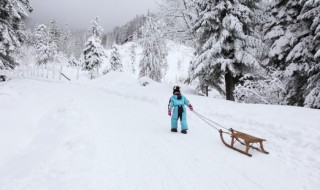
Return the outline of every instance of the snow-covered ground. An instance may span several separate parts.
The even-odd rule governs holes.
[[[227,127],[231,127],[267,139],[265,147],[271,154],[266,155],[251,149],[252,158],[245,156],[224,146],[220,140],[219,133],[188,111],[189,134],[170,133],[170,119],[167,115],[167,105],[173,86],[149,81],[149,86],[141,86],[136,78],[123,73],[111,73],[98,79],[90,81],[84,80],[70,82],[66,81],[54,81],[16,78],[0,84],[0,190],[67,190],[74,189],[78,190],[135,189],[143,190],[158,189],[168,190],[191,189],[245,190],[249,189],[262,190],[317,190],[320,184],[320,123],[319,110],[282,106],[256,105],[241,104],[194,95],[192,90],[184,86],[182,90],[198,112]]]

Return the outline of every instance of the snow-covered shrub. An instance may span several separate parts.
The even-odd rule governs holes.
[[[239,102],[252,103],[275,104],[283,104],[284,99],[286,94],[285,85],[283,82],[284,78],[283,72],[279,71],[272,71],[265,77],[256,77],[250,74],[246,75],[240,79],[240,84],[236,87],[235,94],[236,100]]]
[[[75,67],[79,66],[79,63],[73,55],[69,58],[68,63],[68,65],[71,67]]]
[[[154,84],[155,82],[155,81],[148,77],[140,77],[139,80],[139,84],[142,86],[147,86],[151,84]]]

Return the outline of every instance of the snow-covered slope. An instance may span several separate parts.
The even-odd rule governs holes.
[[[204,123],[188,111],[189,134],[170,133],[170,119],[167,115],[167,105],[171,92],[171,85],[161,84],[150,81],[148,86],[140,86],[141,81],[122,73],[111,73],[96,80],[73,82],[51,82],[42,80],[16,79],[0,84],[0,190],[38,190],[51,189],[68,190],[145,189],[185,190],[192,189],[246,190],[250,189],[281,190],[285,189],[298,190],[315,190],[320,184],[320,125],[319,110],[281,106],[248,105],[203,97],[195,96],[192,90],[183,87],[183,91],[198,112],[227,127],[231,127],[266,139],[265,148],[271,153],[267,155],[252,150],[253,157],[249,158],[224,146],[221,142],[217,131]]]

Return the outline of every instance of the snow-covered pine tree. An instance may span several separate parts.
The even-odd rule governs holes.
[[[318,87],[314,88],[313,88],[310,93],[309,93],[305,99],[304,105],[307,107],[311,108],[320,109],[320,88]]]
[[[292,0],[278,0],[276,1],[272,1],[270,6],[267,11],[271,13],[270,21],[264,24],[264,39],[270,48],[269,49],[268,55],[266,63],[268,66],[285,71],[287,75],[289,75],[290,79],[286,85],[286,89],[287,89],[289,93],[288,95],[287,104],[292,105],[298,105],[302,106],[303,102],[303,92],[296,89],[302,88],[306,83],[306,78],[298,74],[296,64],[291,64],[293,60],[288,58],[289,54],[293,56],[292,50],[302,41],[306,46],[306,36],[308,36],[309,30],[307,25],[301,23],[298,19],[298,17],[302,8],[298,1]],[[312,55],[309,53],[307,48],[306,48],[302,59],[308,60],[312,59]],[[296,73],[296,77],[291,77],[295,71]],[[297,58],[294,63],[301,62]]]
[[[72,35],[70,30],[68,26],[66,24],[66,26],[62,34],[61,41],[61,51],[69,57],[70,56],[72,52],[71,35]]]
[[[32,9],[30,5],[28,0],[1,0],[0,3],[0,69],[9,68],[13,68],[18,64],[14,61],[13,54],[16,48],[20,46],[24,39],[24,24],[23,19],[29,16],[27,12],[32,12]]]
[[[311,95],[319,88],[320,78],[319,74],[320,70],[319,61],[317,54],[319,50],[319,44],[320,40],[318,34],[320,29],[319,25],[320,1],[308,0],[302,0],[298,1],[292,0],[279,0],[272,3],[269,9],[272,15],[270,21],[264,26],[265,34],[264,39],[271,47],[269,52],[267,61],[268,65],[285,71],[289,80],[286,86],[287,92],[285,103],[291,105],[301,106],[306,105],[313,107],[307,99],[310,100]]]
[[[54,20],[50,22],[49,29],[49,41],[51,42],[53,42],[57,45],[59,52],[61,49],[60,40],[61,36],[61,32],[56,21],[57,20]]]
[[[116,71],[120,71],[120,72],[124,71],[122,69],[123,67],[121,57],[119,53],[119,51],[117,45],[114,44],[111,51],[110,63],[111,65],[111,70]]]
[[[36,60],[38,65],[46,64],[50,61],[53,61],[57,52],[57,46],[54,41],[50,41],[50,39],[47,27],[45,25],[41,24],[37,26],[35,30],[35,46]]]
[[[305,96],[304,103],[305,106],[312,108],[320,109],[320,44],[320,0],[300,0],[300,4],[304,6],[303,7],[300,16],[297,18],[302,21],[308,22],[312,21],[310,27],[313,45],[311,52],[314,53],[314,59],[307,67],[307,73],[308,78],[307,85],[304,95]]]
[[[165,39],[164,39],[162,30],[163,26],[162,22],[152,17],[148,17],[145,24],[141,29],[141,45],[143,48],[142,58],[139,65],[140,69],[139,76],[141,77],[145,76],[149,77],[154,80],[160,82],[163,78],[168,67],[167,58],[167,49]]]
[[[99,39],[101,40],[103,32],[104,31],[102,27],[100,26],[99,21],[99,17],[97,16],[92,22],[91,20],[92,25],[89,31],[89,35]]]
[[[88,38],[88,39],[84,46],[85,46],[83,52],[84,70],[86,70],[90,71],[96,68],[96,69],[100,67],[104,57],[106,56],[105,51],[101,44],[100,45],[101,41],[99,39],[93,36],[92,36]]]
[[[91,35],[88,39],[84,46],[85,46],[82,56],[83,64],[83,69],[89,71],[91,75],[91,80],[93,77],[93,72],[95,68],[98,72],[99,67],[100,69],[101,64],[106,56],[106,53],[104,48],[102,47],[100,37],[102,34],[103,30],[98,21],[98,17],[96,17],[96,19],[92,22],[92,26],[90,29]]]
[[[136,57],[136,48],[137,46],[133,43],[130,47],[130,59],[131,61],[132,73],[135,74]]]
[[[188,82],[195,80],[199,80],[199,89],[204,89],[207,87],[214,87],[222,93],[224,93],[221,87],[225,79],[225,91],[227,100],[234,100],[234,94],[235,85],[238,83],[237,78],[251,72],[256,68],[260,67],[259,63],[257,59],[260,55],[263,44],[260,39],[260,37],[255,31],[255,26],[261,21],[256,16],[255,12],[258,6],[259,0],[255,1],[249,0],[227,0],[223,1],[215,0],[198,1],[195,5],[196,11],[199,15],[194,24],[193,29],[196,34],[198,44],[196,50],[196,58],[192,63],[189,72],[189,78]]]

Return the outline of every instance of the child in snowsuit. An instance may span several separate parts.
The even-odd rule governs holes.
[[[171,131],[173,132],[177,132],[178,123],[178,119],[180,119],[181,125],[181,133],[186,134],[188,129],[186,117],[186,110],[185,105],[188,106],[191,111],[193,111],[193,107],[192,106],[186,98],[186,97],[181,94],[179,86],[174,86],[173,91],[173,96],[170,98],[168,108],[168,115],[171,116]],[[173,113],[172,111],[173,108]]]

